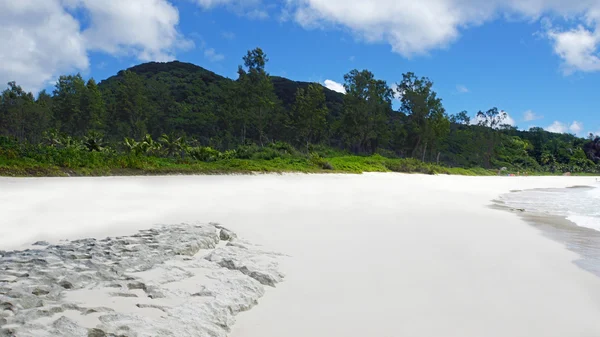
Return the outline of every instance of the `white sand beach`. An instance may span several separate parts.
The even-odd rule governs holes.
[[[546,237],[513,213],[490,208],[491,200],[511,190],[595,184],[595,177],[473,177],[388,174],[340,175],[285,175],[72,178],[13,179],[0,177],[0,250],[21,249],[40,239],[53,243],[65,239],[129,235],[156,224],[175,224],[183,222],[217,222],[231,229],[246,239],[267,249],[289,255],[280,261],[285,280],[274,288],[268,288],[256,307],[239,315],[230,337],[386,337],[409,336],[446,337],[517,336],[600,337],[600,279],[572,263],[578,256]]]

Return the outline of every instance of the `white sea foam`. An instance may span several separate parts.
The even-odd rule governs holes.
[[[600,231],[600,184],[595,184],[588,187],[584,187],[557,189],[540,189],[528,190],[510,193],[502,196],[501,199],[506,205],[510,207],[523,209],[530,212],[552,215],[563,216],[579,226],[589,228]]]

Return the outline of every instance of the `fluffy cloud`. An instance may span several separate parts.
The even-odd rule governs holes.
[[[168,0],[106,0],[102,1],[92,0],[78,0],[78,7],[87,11],[90,19],[90,26],[83,31],[88,49],[103,51],[113,55],[129,54],[134,55],[139,59],[145,61],[155,60],[160,61],[173,60],[174,49],[191,47],[191,43],[181,37],[176,27],[179,22],[179,12]]]
[[[524,112],[523,119],[525,121],[531,121],[538,120],[543,118],[543,116],[537,114],[531,110],[529,110]]]
[[[575,121],[569,126],[569,130],[573,133],[576,134],[580,134],[583,129],[583,123],[576,121]]]
[[[95,0],[21,0],[17,1],[0,1],[0,40],[4,44],[0,51],[0,84],[15,80],[27,90],[35,91],[45,86],[60,73],[75,71],[85,71],[89,66],[88,51],[98,51],[117,56],[128,55],[143,61],[155,60],[162,61],[172,59],[176,50],[191,47],[191,43],[181,37],[176,28],[179,21],[178,10],[167,0],[108,0],[100,2]],[[84,17],[81,23],[78,17]],[[73,13],[78,13],[77,18]]]
[[[350,30],[356,36],[368,42],[384,42],[389,44],[394,51],[408,58],[448,46],[460,37],[461,31],[477,26],[501,17],[511,20],[541,21],[543,34],[552,44],[554,52],[562,59],[564,72],[568,74],[577,71],[600,71],[600,0],[580,0],[576,1],[558,0],[409,0],[284,0],[280,16],[284,21],[293,20],[307,28],[317,28],[338,27]],[[191,0],[203,8],[212,8],[216,6],[225,6],[238,12],[262,18],[268,15],[266,9],[273,9],[262,0]],[[558,27],[551,25],[554,18],[561,22],[566,22],[572,26]]]
[[[564,133],[567,131],[568,127],[567,125],[558,121],[554,121],[551,125],[545,128],[545,130],[550,132],[557,133]]]
[[[4,86],[8,82],[14,80],[27,89],[38,90],[54,77],[57,71],[69,71],[75,69],[84,69],[88,67],[89,63],[86,52],[85,40],[81,34],[79,22],[72,17],[57,1],[19,0],[21,1],[0,1],[0,40],[2,44],[0,51],[0,85]]]
[[[331,90],[341,93],[345,94],[346,92],[345,87],[340,83],[328,79],[324,81],[324,83],[325,87]]]
[[[503,122],[503,124],[504,124],[512,126],[516,126],[516,123],[514,119],[507,113],[506,112],[506,117]]]
[[[550,132],[557,133],[566,133],[569,131],[572,133],[577,135],[580,134],[583,129],[583,123],[576,121],[574,121],[570,124],[563,123],[558,121],[554,121],[551,125],[545,128],[545,130]]]
[[[576,19],[584,26],[573,29],[560,29],[546,25],[546,36],[552,42],[555,52],[563,59],[565,67],[569,71],[591,71],[600,70],[600,62],[597,55],[600,32],[596,27],[600,25],[600,2],[596,0],[567,1],[563,0],[437,0],[375,0],[371,1],[355,0],[287,0],[287,6],[284,11],[304,27],[322,27],[333,26],[349,28],[355,35],[369,42],[385,42],[391,45],[392,50],[406,57],[425,54],[434,49],[444,48],[459,38],[461,30],[476,26],[500,17],[524,20],[538,20],[543,17]]]
[[[548,31],[548,35],[553,43],[554,51],[563,61],[563,71],[568,74],[578,71],[586,71],[588,72],[600,70],[600,59],[597,55],[598,49],[598,45],[600,42],[600,31],[596,30],[595,31],[589,30],[582,26],[577,27],[577,28],[562,32],[551,30]]]

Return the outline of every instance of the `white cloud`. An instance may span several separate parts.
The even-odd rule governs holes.
[[[531,110],[528,110],[524,112],[523,120],[526,121],[531,121],[538,120],[543,118],[543,116],[537,114]]]
[[[27,90],[36,91],[40,89],[59,72],[88,69],[89,64],[84,39],[80,33],[79,23],[55,0],[40,1],[32,0],[20,0],[18,1],[0,1],[0,40],[3,44],[0,48],[0,86],[4,86],[8,81],[15,81]]]
[[[554,121],[551,125],[545,128],[545,130],[550,132],[557,133],[566,133],[568,129],[568,126],[565,124],[558,121]]]
[[[188,48],[192,43],[182,38],[176,28],[179,22],[179,14],[177,8],[167,0],[106,0],[102,1],[92,0],[70,0],[77,1],[78,6],[86,10],[90,19],[90,27],[83,31],[88,49],[104,51],[112,55],[120,55],[124,54],[133,55],[144,61],[166,61],[174,59],[174,49],[183,48]]]
[[[89,67],[88,52],[99,51],[115,56],[128,55],[143,61],[157,60],[162,61],[172,59],[177,49],[191,47],[191,43],[181,37],[176,28],[179,21],[178,10],[167,0],[108,0],[100,2],[95,0],[28,0],[10,1],[0,0],[0,40],[2,44],[0,51],[0,84],[15,80],[27,90],[36,91],[47,85],[48,81],[65,72],[86,71]],[[85,19],[85,26],[71,13],[76,12]]]
[[[573,30],[558,29],[547,26],[548,30],[545,35],[553,43],[555,51],[564,61],[566,67],[572,70],[594,71],[600,68],[597,51],[600,34],[596,28],[600,23],[600,0],[567,1],[563,0],[425,0],[418,1],[409,0],[287,0],[286,13],[302,26],[309,28],[343,27],[349,29],[356,36],[368,42],[384,42],[389,44],[394,51],[408,58],[448,46],[460,37],[461,31],[501,17],[505,17],[514,20],[537,21],[541,18],[571,19],[586,26],[590,29],[580,27]],[[574,21],[566,21],[570,24]]]
[[[569,124],[560,122],[558,121],[554,121],[551,125],[545,128],[545,130],[550,132],[557,133],[565,133],[569,132],[574,134],[577,135],[581,135],[581,131],[583,130],[583,123],[577,121],[573,121],[573,122]]]
[[[548,32],[548,36],[553,43],[554,52],[563,60],[563,70],[566,74],[570,74],[576,71],[581,71],[590,72],[600,70],[600,59],[598,56],[598,46],[600,42],[600,31],[596,30],[592,31],[582,26],[566,31],[556,31],[551,28]]]
[[[346,91],[343,85],[339,83],[328,79],[324,81],[324,83],[325,87],[331,90],[341,93],[345,94],[347,92]]]
[[[294,20],[305,28],[328,28],[335,27],[347,29],[357,37],[367,42],[388,43],[393,51],[408,58],[418,55],[427,54],[433,50],[447,47],[459,38],[462,31],[499,18],[505,18],[509,21],[541,22],[544,37],[550,41],[555,53],[563,60],[563,68],[566,74],[576,71],[600,71],[600,4],[600,0],[581,0],[575,1],[555,0],[393,0],[285,0],[279,14],[280,21]],[[189,0],[206,9],[223,6],[239,13],[264,19],[273,7],[262,0]],[[552,25],[552,19],[568,26],[558,27]]]
[[[205,49],[204,54],[205,57],[212,62],[216,62],[221,61],[226,57],[224,55],[216,52],[214,48],[207,48],[209,49]]]
[[[569,127],[569,130],[574,134],[579,135],[583,129],[583,123],[577,121],[573,121]]]
[[[460,84],[456,86],[456,91],[459,93],[468,93],[471,91],[465,86]]]
[[[506,112],[506,117],[502,123],[503,124],[504,124],[512,126],[516,126],[516,123],[514,119]],[[501,111],[504,112],[506,111]]]

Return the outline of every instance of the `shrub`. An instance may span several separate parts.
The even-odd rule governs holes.
[[[253,144],[251,145],[242,145],[237,148],[236,153],[236,158],[241,159],[251,159],[254,154],[259,151],[260,151],[260,149],[257,145]]]
[[[288,143],[279,141],[275,142],[268,145],[268,147],[278,151],[286,154],[293,155],[297,154],[298,152],[293,146]]]
[[[221,153],[217,150],[214,149],[210,147],[196,147],[189,150],[189,154],[193,159],[206,162],[210,162],[218,160],[221,156]]]
[[[325,170],[332,170],[334,169],[333,165],[315,153],[311,153],[310,158],[310,163]]]

